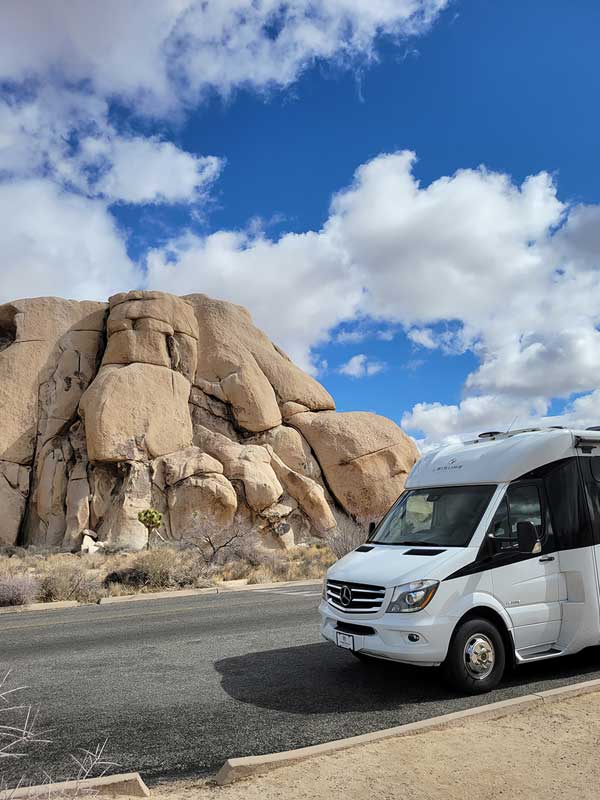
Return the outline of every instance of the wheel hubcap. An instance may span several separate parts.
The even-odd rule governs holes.
[[[494,647],[490,639],[486,636],[482,634],[473,634],[467,641],[464,651],[464,660],[466,668],[470,675],[476,679],[481,680],[485,678],[492,672],[495,661],[495,652]]]

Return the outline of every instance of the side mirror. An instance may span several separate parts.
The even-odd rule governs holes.
[[[517,536],[519,552],[529,554],[541,552],[541,546],[537,534],[537,530],[534,524],[529,521],[522,521],[517,523]]]
[[[369,524],[368,529],[368,536],[370,537],[374,531],[376,527],[376,523],[373,521],[372,520]]]

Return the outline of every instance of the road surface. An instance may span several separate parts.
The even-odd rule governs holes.
[[[228,757],[261,753],[309,745],[426,718],[480,704],[600,676],[600,649],[591,649],[579,656],[524,666],[498,690],[482,698],[459,697],[448,692],[440,682],[438,671],[383,663],[366,666],[319,638],[317,610],[320,585],[245,591],[5,615],[0,615],[0,668],[11,667],[16,680],[31,687],[26,698],[40,705],[43,728],[50,728],[50,744],[35,747],[26,762],[0,762],[0,773],[12,783],[26,769],[31,779],[47,772],[58,780],[74,772],[69,756],[81,747],[91,748],[108,737],[107,752],[123,771],[138,770],[149,783],[212,772]]]

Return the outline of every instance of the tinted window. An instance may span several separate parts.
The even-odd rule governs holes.
[[[580,457],[580,465],[586,489],[596,544],[600,543],[600,457]]]
[[[591,544],[591,535],[588,520],[585,497],[579,475],[577,460],[573,458],[559,463],[549,471],[545,478],[546,491],[551,515],[554,532],[559,549],[568,549]]]
[[[533,523],[536,528],[539,537],[541,540],[542,528],[542,517],[540,499],[538,490],[535,485],[510,485],[507,492],[510,519],[511,535],[516,539],[517,533],[517,523],[527,521]]]
[[[516,536],[513,537],[509,520],[508,505],[506,496],[501,502],[493,518],[489,531],[493,536],[496,542],[496,549],[502,551],[514,549],[518,549],[518,545]]]
[[[493,535],[497,551],[502,552],[508,550],[518,550],[517,526],[519,522],[528,521],[534,524],[538,533],[538,538],[542,539],[542,515],[540,497],[536,485],[522,485],[514,484],[509,487],[503,500],[497,509],[490,527],[490,531]]]

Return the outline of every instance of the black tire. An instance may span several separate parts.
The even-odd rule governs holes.
[[[445,681],[454,689],[462,693],[481,694],[491,691],[499,684],[504,674],[506,662],[506,653],[503,639],[497,627],[486,619],[473,618],[468,620],[459,626],[453,636],[446,659],[442,666]]]

